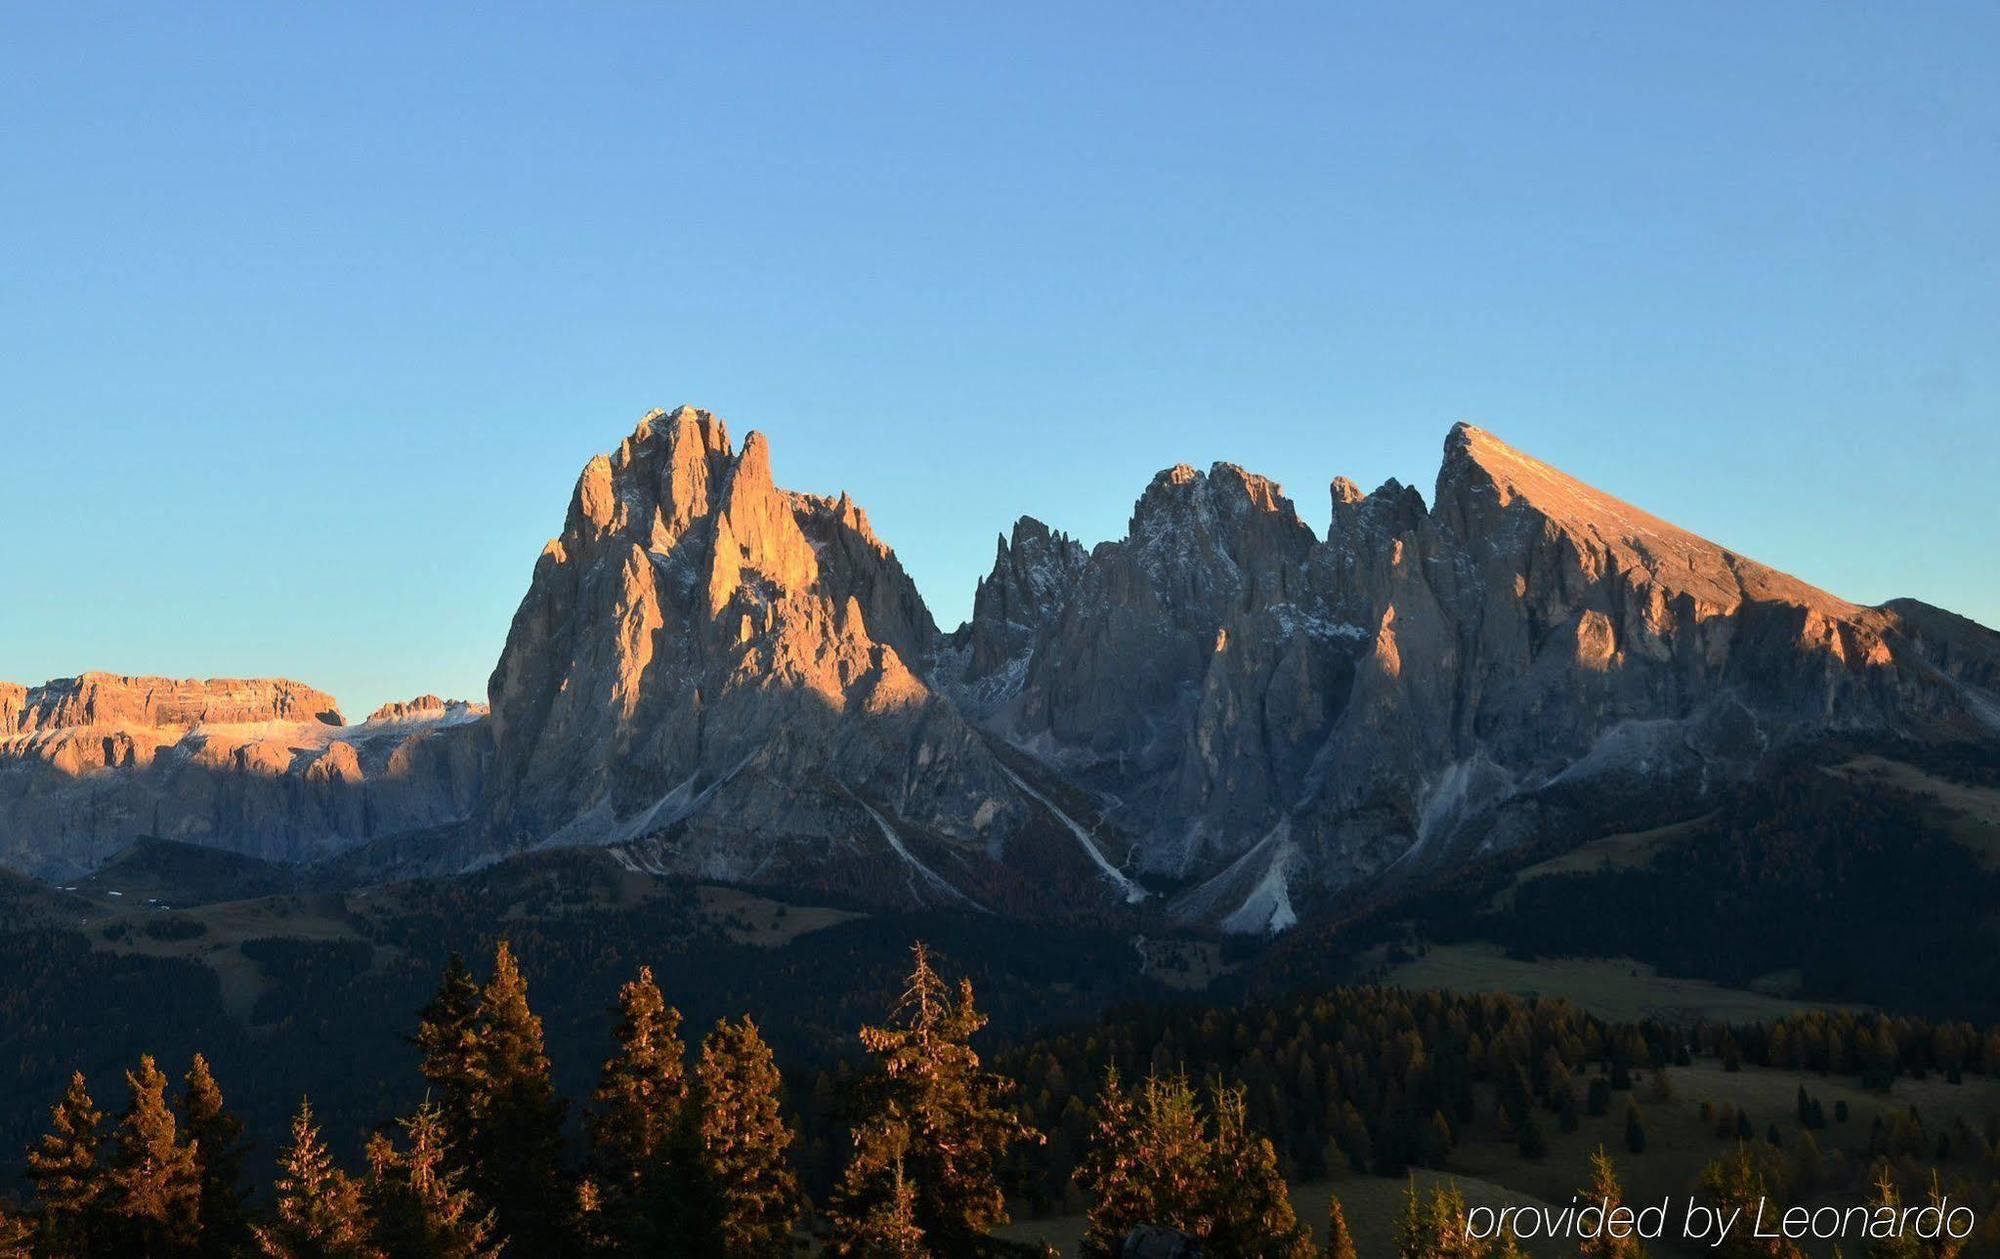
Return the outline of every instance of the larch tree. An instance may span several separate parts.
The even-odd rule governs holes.
[[[40,1249],[58,1259],[89,1254],[103,1232],[103,1209],[107,1182],[100,1158],[102,1114],[96,1107],[81,1071],[73,1074],[64,1095],[52,1108],[50,1128],[27,1153],[26,1176],[34,1187],[39,1219]]]
[[[337,1167],[321,1138],[308,1100],[303,1100],[292,1124],[292,1140],[281,1161],[272,1221],[252,1228],[260,1251],[270,1259],[378,1259],[359,1183]]]
[[[1599,1144],[1590,1158],[1591,1173],[1589,1184],[1578,1191],[1578,1197],[1587,1205],[1604,1206],[1606,1215],[1624,1205],[1622,1188],[1613,1163],[1604,1146]],[[1583,1238],[1579,1244],[1579,1252],[1583,1259],[1645,1259],[1646,1250],[1637,1236],[1615,1237],[1607,1230],[1600,1230],[1598,1236]]]
[[[127,1071],[128,1103],[115,1132],[108,1176],[108,1209],[123,1248],[148,1256],[192,1254],[200,1238],[201,1179],[193,1147],[182,1137],[166,1096],[167,1080],[151,1055],[144,1055],[136,1071]]]
[[[1740,1211],[1743,1220],[1755,1219],[1768,1197],[1777,1205],[1768,1179],[1747,1146],[1739,1142],[1733,1153],[1711,1161],[1700,1174],[1699,1187],[1712,1207],[1723,1212]],[[1737,1229],[1718,1249],[1720,1259],[1799,1259],[1802,1253],[1795,1242],[1780,1235],[1758,1236],[1752,1229]]]
[[[565,1183],[562,1165],[564,1104],[552,1084],[542,1024],[529,1005],[527,984],[507,943],[503,940],[495,950],[493,973],[481,992],[471,1051],[472,1100],[471,1187],[496,1210],[502,1235],[524,1253],[545,1254],[557,1249],[574,1200]]]
[[[0,1200],[0,1259],[32,1259],[31,1244],[34,1239],[34,1230],[29,1220],[11,1208],[10,1204]]]
[[[1263,1259],[1316,1259],[1309,1230],[1298,1220],[1271,1141],[1250,1128],[1247,1120],[1246,1093],[1242,1087],[1225,1088],[1217,1081],[1210,1089],[1214,1134],[1209,1144],[1207,1177],[1213,1195],[1207,1239],[1210,1249],[1218,1255],[1253,1255]]]
[[[904,1174],[915,1190],[918,1222],[934,1250],[958,1254],[978,1246],[991,1226],[1006,1220],[1005,1200],[998,1169],[1013,1145],[1042,1138],[1002,1103],[1010,1082],[985,1070],[969,1039],[987,1022],[976,1006],[971,983],[962,979],[954,993],[935,972],[926,946],[913,946],[913,972],[886,1026],[862,1028],[861,1040],[878,1064],[866,1087],[867,1112],[854,1134],[855,1152],[844,1173],[830,1212],[838,1238],[850,1236],[894,1191],[893,1142],[881,1139],[877,1129],[902,1127],[909,1135]]]
[[[1500,1238],[1484,1240],[1472,1237],[1467,1225],[1465,1200],[1455,1184],[1434,1185],[1427,1195],[1420,1191],[1413,1180],[1407,1184],[1396,1233],[1398,1259],[1520,1259],[1520,1245],[1504,1229]]]
[[[1912,1233],[1897,1228],[1887,1236],[1869,1240],[1863,1252],[1871,1259],[1924,1259],[1924,1245]],[[1903,1203],[1892,1166],[1886,1160],[1878,1166],[1872,1185],[1873,1191],[1867,1205],[1877,1211],[1887,1211],[1887,1218],[1899,1218]]]
[[[874,1130],[874,1138],[888,1143],[889,1149],[884,1155],[889,1167],[889,1190],[856,1225],[847,1240],[845,1253],[861,1259],[928,1259],[931,1253],[917,1216],[916,1192],[904,1171],[908,1145],[908,1131],[900,1128],[883,1128]]]
[[[1337,1194],[1330,1194],[1327,1235],[1323,1251],[1325,1259],[1357,1259],[1357,1252],[1351,1231],[1346,1220],[1343,1206]]]
[[[584,1122],[590,1145],[586,1213],[598,1216],[598,1226],[615,1245],[636,1249],[656,1248],[671,1240],[686,1209],[692,1162],[685,1047],[680,1037],[681,1013],[666,1003],[649,968],[642,968],[636,979],[621,986],[617,1005],[613,1055],[604,1063]]]
[[[1145,1220],[1152,1204],[1148,1184],[1153,1170],[1161,1165],[1156,1153],[1149,1154],[1134,1100],[1124,1089],[1115,1065],[1108,1070],[1096,1111],[1095,1129],[1079,1161],[1073,1180],[1092,1198],[1082,1244],[1086,1255],[1116,1255],[1131,1227]]]
[[[1270,1142],[1247,1125],[1244,1091],[1212,1084],[1206,1106],[1184,1075],[1148,1076],[1133,1099],[1124,1095],[1114,1072],[1107,1081],[1097,1132],[1078,1169],[1077,1182],[1093,1197],[1083,1240],[1086,1256],[1117,1256],[1132,1228],[1145,1225],[1173,1228],[1199,1240],[1210,1253],[1277,1259],[1311,1259],[1316,1254],[1309,1233],[1296,1218]]]
[[[184,1079],[181,1106],[198,1173],[198,1211],[203,1255],[230,1255],[240,1253],[250,1237],[243,1174],[247,1152],[244,1121],[229,1111],[205,1057],[197,1052]]]
[[[738,1022],[722,1021],[703,1039],[693,1093],[699,1159],[700,1225],[696,1242],[721,1259],[765,1259],[789,1254],[802,1201],[785,1153],[795,1139],[781,1112],[782,1079],[770,1051],[750,1018]]]
[[[462,1184],[462,1174],[448,1163],[450,1139],[440,1106],[427,1101],[409,1118],[399,1121],[406,1138],[400,1149],[386,1134],[376,1133],[368,1142],[369,1173],[365,1196],[373,1222],[373,1241],[385,1259],[491,1259],[500,1254],[493,1214]]]

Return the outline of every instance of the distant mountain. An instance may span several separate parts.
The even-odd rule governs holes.
[[[524,849],[598,845],[634,870],[827,891],[868,900],[1027,916],[1157,914],[1249,933],[1277,930],[1361,890],[1408,883],[1554,835],[1589,837],[1637,817],[1687,816],[1794,749],[1830,739],[2000,747],[2000,634],[1911,599],[1865,608],[1755,563],[1596,490],[1465,424],[1451,430],[1432,501],[1393,480],[1369,494],[1336,477],[1323,537],[1270,480],[1228,464],[1162,471],[1137,500],[1125,537],[1090,549],[1027,517],[1002,538],[967,625],[946,635],[858,505],[777,488],[761,434],[735,448],[719,418],[688,407],[647,416],[627,440],[583,469],[563,527],[540,556],[490,684],[491,713],[426,697],[345,727],[331,698],[287,681],[183,683],[92,675],[39,688],[0,688],[0,861],[43,873],[87,869],[140,834],[186,840],[371,878],[472,869]]]
[[[142,836],[204,844],[262,858],[301,863],[322,858],[378,836],[465,818],[479,795],[489,750],[482,705],[421,708],[347,725],[331,695],[285,679],[177,680],[92,673],[31,688],[0,684],[0,861],[29,872],[63,878],[82,874]]]

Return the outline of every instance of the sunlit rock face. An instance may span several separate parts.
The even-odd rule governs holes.
[[[287,679],[177,680],[92,673],[36,686],[0,685],[0,863],[36,873],[67,876],[88,868],[143,835],[214,845],[269,859],[308,862],[387,835],[455,822],[469,816],[481,789],[486,752],[483,706],[435,701],[390,706],[361,724],[347,725],[331,695]]]
[[[736,450],[719,418],[685,407],[648,416],[614,453],[591,460],[579,480],[562,534],[543,551],[491,682],[496,765],[484,818],[506,846],[601,843],[641,868],[721,879],[836,885],[888,899],[964,903],[1020,893],[1016,835],[1047,812],[1022,795],[980,734],[919,675],[940,636],[913,584],[853,501],[788,492],[773,485],[768,443],[755,432]]]
[[[1270,480],[1229,464],[1165,469],[1143,490],[1123,536],[1089,548],[1026,516],[1001,539],[966,626],[942,635],[906,573],[854,502],[779,489],[759,434],[737,447],[712,413],[651,412],[617,448],[583,468],[561,529],[537,561],[482,706],[422,696],[347,726],[330,696],[283,679],[186,682],[90,674],[33,688],[0,683],[0,863],[46,873],[80,870],[144,834],[303,862],[334,858],[343,878],[458,872],[537,846],[599,845],[633,868],[668,875],[837,890],[877,902],[1037,916],[1155,911],[1240,932],[1275,931],[1350,894],[1426,878],[1550,834],[1704,803],[1794,746],[1829,738],[2000,741],[2000,635],[1915,600],[1860,607],[1773,571],[1597,491],[1468,425],[1451,430],[1432,499],[1393,480],[1371,492],[1334,478],[1323,535]]]

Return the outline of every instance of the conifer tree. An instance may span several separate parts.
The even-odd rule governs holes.
[[[1490,1250],[1500,1250],[1513,1244],[1511,1235],[1502,1230],[1501,1236],[1492,1240],[1494,1245],[1471,1236],[1468,1229],[1466,1204],[1454,1181],[1443,1186],[1433,1185],[1430,1195],[1428,1236],[1432,1238],[1435,1246],[1434,1259],[1486,1259]],[[1492,1259],[1502,1259],[1497,1253]]]
[[[62,1098],[52,1108],[50,1129],[27,1154],[26,1176],[35,1188],[41,1250],[56,1259],[87,1255],[102,1237],[104,1200],[107,1184],[99,1156],[103,1116],[90,1096],[84,1074],[75,1071]]]
[[[596,1214],[608,1237],[637,1248],[658,1247],[673,1236],[676,1213],[685,1214],[692,1161],[684,1045],[680,1038],[681,1013],[665,1003],[649,968],[641,968],[637,978],[621,987],[616,1011],[615,1054],[604,1064],[585,1123],[590,1142],[591,1201],[587,1214]]]
[[[1195,1234],[1205,1226],[1198,1204],[1207,1184],[1206,1138],[1197,1098],[1184,1075],[1150,1075],[1138,1088],[1136,1098],[1126,1096],[1115,1069],[1108,1073],[1100,1103],[1097,1130],[1077,1170],[1076,1180],[1092,1199],[1083,1241],[1085,1255],[1117,1255],[1129,1230],[1141,1224],[1154,1224]]]
[[[1225,1088],[1218,1082],[1211,1085],[1210,1092],[1215,1134],[1209,1145],[1207,1179],[1212,1195],[1206,1239],[1210,1250],[1219,1256],[1234,1255],[1257,1256],[1261,1259],[1315,1259],[1310,1234],[1296,1215],[1270,1139],[1249,1129],[1243,1087]]]
[[[915,1187],[918,1223],[934,1249],[955,1255],[979,1245],[989,1227],[1006,1219],[1005,1201],[997,1170],[1013,1145],[1042,1139],[1001,1103],[1010,1082],[981,1069],[981,1060],[968,1041],[987,1021],[976,1008],[971,983],[962,979],[954,995],[933,969],[927,948],[921,942],[913,947],[914,967],[908,983],[886,1027],[863,1027],[860,1039],[879,1064],[867,1097],[871,1109],[856,1131],[855,1152],[837,1189],[831,1213],[838,1232],[856,1230],[893,1191],[893,1167],[887,1156],[894,1145],[870,1129],[901,1127],[910,1133],[904,1174]]]
[[[1522,1157],[1529,1160],[1539,1160],[1548,1154],[1547,1138],[1533,1112],[1529,1111],[1523,1117],[1518,1126],[1516,1136],[1517,1149]]]
[[[1578,1196],[1585,1205],[1603,1205],[1607,1214],[1623,1205],[1623,1192],[1613,1162],[1601,1143],[1590,1156],[1591,1175],[1589,1184],[1579,1191]],[[1600,1230],[1598,1237],[1581,1239],[1579,1250],[1582,1259],[1645,1259],[1645,1249],[1637,1236],[1615,1237],[1605,1230]]]
[[[462,1166],[471,1156],[476,1088],[474,1068],[475,1028],[480,1002],[480,988],[461,956],[455,952],[448,958],[438,992],[419,1014],[419,1029],[414,1039],[422,1054],[421,1070],[431,1087],[454,1143],[454,1153]]]
[[[1771,1196],[1766,1177],[1746,1146],[1739,1143],[1734,1152],[1709,1163],[1700,1175],[1699,1188],[1710,1201],[1711,1206],[1724,1212],[1739,1211],[1743,1220],[1754,1220],[1765,1199]],[[1795,1243],[1781,1236],[1758,1237],[1753,1230],[1737,1229],[1719,1249],[1719,1259],[1800,1259],[1801,1253]]]
[[[1646,1147],[1646,1133],[1642,1113],[1636,1101],[1628,1098],[1624,1122],[1626,1147],[1633,1154],[1643,1153]]]
[[[1455,1184],[1434,1185],[1427,1196],[1419,1191],[1413,1179],[1407,1185],[1396,1233],[1398,1259],[1521,1259],[1522,1251],[1510,1232],[1503,1230],[1499,1237],[1484,1239],[1473,1238],[1468,1230],[1465,1200]]]
[[[1084,1254],[1115,1257],[1130,1230],[1142,1224],[1169,1227],[1201,1240],[1210,1254],[1306,1259],[1314,1254],[1308,1233],[1295,1216],[1269,1140],[1249,1130],[1243,1089],[1211,1085],[1207,1110],[1184,1076],[1149,1076],[1133,1100],[1122,1096],[1115,1073],[1108,1079],[1097,1134],[1078,1169],[1077,1180],[1093,1199],[1084,1237]]]
[[[565,1107],[552,1085],[541,1022],[529,1006],[527,985],[506,941],[497,945],[492,976],[482,990],[473,1029],[470,1058],[472,1130],[470,1140],[471,1187],[496,1210],[501,1234],[520,1252],[543,1255],[557,1250],[573,1196],[563,1183],[561,1128]]]
[[[889,1191],[845,1235],[839,1253],[859,1259],[927,1259],[931,1254],[918,1219],[915,1187],[907,1178],[904,1170],[908,1144],[908,1131],[899,1127],[878,1127],[871,1130],[870,1138],[884,1143],[887,1149],[878,1153],[889,1168]]]
[[[34,1236],[34,1231],[29,1221],[12,1209],[8,1203],[0,1200],[0,1259],[32,1259],[30,1245]]]
[[[1923,1246],[1913,1233],[1897,1229],[1888,1236],[1868,1241],[1865,1252],[1870,1259],[1923,1259]],[[1869,1206],[1878,1210],[1886,1209],[1892,1218],[1899,1215],[1902,1205],[1900,1192],[1890,1165],[1886,1161],[1878,1166],[1876,1177],[1872,1183],[1874,1191],[1868,1201]]]
[[[1324,1259],[1357,1259],[1357,1253],[1350,1229],[1345,1218],[1343,1206],[1337,1194],[1330,1194],[1327,1237],[1324,1249]]]
[[[292,1141],[282,1160],[273,1220],[253,1228],[260,1252],[271,1259],[379,1259],[373,1246],[359,1183],[335,1166],[315,1124],[309,1101],[303,1099],[292,1125]]]
[[[201,1177],[193,1148],[182,1138],[166,1098],[167,1080],[151,1055],[143,1055],[137,1070],[126,1072],[129,1100],[113,1138],[113,1152],[108,1171],[108,1209],[120,1238],[119,1245],[131,1253],[151,1256],[193,1253],[200,1236]]]
[[[794,1138],[780,1111],[782,1081],[770,1051],[749,1017],[738,1022],[722,1021],[704,1038],[697,1068],[693,1108],[697,1127],[701,1209],[698,1236],[719,1259],[759,1259],[790,1254],[792,1232],[802,1207],[798,1187],[785,1159]]]
[[[228,1110],[205,1057],[197,1052],[184,1079],[181,1107],[194,1155],[199,1179],[198,1210],[203,1255],[226,1255],[239,1253],[249,1238],[243,1172],[247,1152],[243,1121]]]
[[[407,1143],[400,1150],[386,1134],[376,1133],[368,1144],[369,1175],[366,1196],[374,1223],[373,1241],[385,1259],[492,1259],[502,1250],[495,1238],[494,1217],[461,1182],[461,1174],[446,1163],[450,1142],[440,1106],[427,1101],[409,1118],[399,1121]]]
[[[1430,1212],[1426,1210],[1414,1178],[1407,1180],[1395,1234],[1398,1259],[1437,1259],[1438,1247]]]

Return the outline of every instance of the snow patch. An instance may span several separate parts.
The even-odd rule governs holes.
[[[1009,767],[1002,763],[1000,768],[1018,790],[1041,805],[1066,827],[1107,880],[1119,888],[1128,904],[1136,904],[1148,898],[1149,894],[1109,861],[1099,849],[1096,842],[1084,828],[1046,797],[1031,787]]]
[[[910,851],[885,816],[864,800],[848,791],[849,796],[865,810],[875,822],[886,842],[910,869],[906,871],[906,881],[913,898],[921,905],[925,899],[918,889],[915,876],[921,875],[926,884],[956,900],[984,912],[984,908],[931,869]]]

